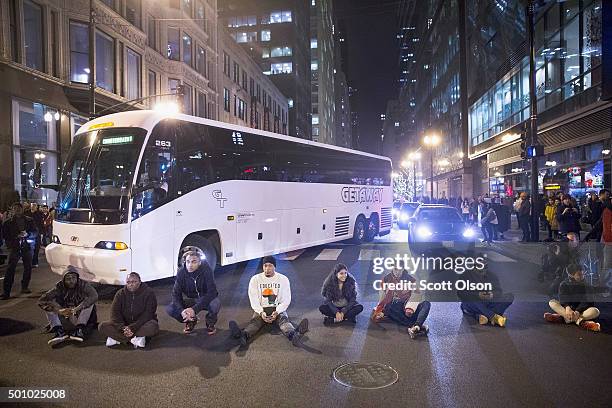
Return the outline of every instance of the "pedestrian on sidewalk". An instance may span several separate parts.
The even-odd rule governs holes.
[[[481,227],[483,234],[484,240],[489,246],[493,241],[496,226],[498,225],[498,220],[495,212],[493,208],[492,204],[485,204],[484,208],[485,214],[481,221]]]
[[[558,204],[552,195],[548,200],[545,210],[545,216],[547,224],[548,235],[548,239],[551,241],[557,238],[559,227],[557,216],[557,212]]]
[[[580,213],[578,209],[575,205],[570,195],[564,195],[562,203],[558,208],[558,213],[557,218],[559,222],[559,229],[561,234],[566,234],[570,232],[575,232],[580,240],[580,232],[581,228],[580,223]]]
[[[324,315],[324,324],[338,323],[345,321],[356,323],[355,317],[363,311],[363,306],[357,302],[357,285],[355,279],[348,271],[348,267],[341,263],[337,263],[325,280],[322,287],[321,293],[325,301],[319,308],[320,312]]]
[[[467,198],[465,198],[462,203],[461,206],[462,217],[467,224],[470,220],[470,206],[469,202]]]
[[[530,227],[531,207],[530,198],[528,193],[522,192],[520,195],[520,202],[517,213],[518,220],[519,226],[523,233],[521,241],[523,242],[527,242],[531,240],[530,236],[530,232],[531,226]]]

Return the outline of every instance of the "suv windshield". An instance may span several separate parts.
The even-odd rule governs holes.
[[[463,222],[463,221],[457,210],[453,208],[429,208],[427,209],[423,209],[419,212],[418,217],[419,221],[427,221],[450,222]]]
[[[146,133],[145,129],[130,128],[126,129],[106,129],[84,133],[75,137],[63,169],[59,188],[57,220],[68,222],[102,224],[115,224],[128,222],[127,212],[130,190],[137,161]]]

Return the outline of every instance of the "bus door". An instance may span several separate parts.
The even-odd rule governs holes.
[[[157,279],[174,275],[176,264],[174,250],[174,229],[175,217],[173,205],[173,201],[176,196],[175,180],[175,136],[174,131],[168,124],[161,122],[154,129],[148,141],[141,161],[136,184],[133,191],[131,235],[132,251],[132,269],[141,274],[143,280]]]

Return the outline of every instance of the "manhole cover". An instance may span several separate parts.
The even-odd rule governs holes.
[[[398,374],[396,370],[387,365],[379,363],[367,363],[353,362],[341,365],[334,370],[333,375],[334,380],[347,387],[363,389],[377,389],[386,387],[395,383],[398,379]]]

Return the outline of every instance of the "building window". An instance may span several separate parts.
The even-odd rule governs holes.
[[[238,64],[239,63],[234,62],[233,65],[233,81],[238,84],[240,83],[240,68]]]
[[[51,11],[50,16],[51,20],[50,24],[51,28],[50,36],[51,64],[51,74],[58,78],[60,69],[59,66],[59,57],[58,28],[58,13],[55,11]]]
[[[279,63],[271,64],[271,74],[278,74],[291,73],[292,71],[292,63],[290,62],[288,63]]]
[[[186,34],[183,34],[182,40],[183,44],[183,62],[188,65],[191,66],[193,61],[192,56],[192,40],[190,36]]]
[[[271,39],[271,31],[269,30],[262,30],[261,33],[261,41],[264,42],[269,42]]]
[[[249,80],[249,84],[250,94],[251,97],[255,97],[255,83],[254,78],[251,77]]]
[[[319,115],[312,115],[312,125],[318,125],[319,123]]]
[[[156,50],[157,50],[156,31],[156,22],[154,17],[153,16],[149,16],[148,21],[148,31],[147,36],[148,46]]]
[[[237,43],[257,42],[257,32],[239,32],[231,35]]]
[[[148,96],[158,95],[157,94],[157,75],[155,71],[149,70],[148,73]],[[157,98],[150,98],[149,101],[149,106],[153,106],[154,102]]]
[[[317,38],[312,38],[310,41],[310,48],[312,49],[316,49],[318,47],[318,43]]]
[[[270,13],[268,22],[271,24],[289,22],[293,21],[292,20],[292,12],[290,11],[274,11]]]
[[[79,83],[88,83],[90,70],[89,71],[88,58],[88,26],[87,24],[71,21],[70,24],[70,49],[71,71],[71,81]]]
[[[192,1],[190,0],[181,0],[181,8],[184,12],[190,16],[192,16]]]
[[[199,74],[205,77],[207,77],[206,72],[207,62],[206,57],[206,53],[205,49],[200,46],[197,47],[196,64],[196,68]]]
[[[223,61],[224,65],[223,66],[223,70],[224,74],[228,77],[230,77],[230,59],[229,55],[225,52],[223,54]]]
[[[230,91],[226,88],[224,88],[224,109],[226,112],[230,112]]]
[[[101,32],[97,31],[96,34],[96,85],[110,92],[114,92],[114,83],[115,85],[114,76],[115,72],[114,53],[114,42],[112,38]]]
[[[206,118],[206,111],[207,105],[206,94],[198,91],[197,96],[197,116],[204,118]]]
[[[18,13],[17,9],[16,0],[10,0],[9,5],[10,33],[10,37],[11,57],[14,62],[19,62],[20,52],[18,27],[17,23],[18,19],[17,14]]]
[[[291,56],[292,54],[292,48],[287,46],[283,47],[275,47],[271,49],[270,57]]]
[[[132,24],[139,28],[141,27],[140,23],[141,13],[141,0],[126,0],[126,19]]]
[[[42,7],[28,0],[25,0],[23,4],[24,26],[24,30],[25,65],[39,71],[44,71],[43,37],[42,14]]]
[[[241,99],[238,99],[238,117],[242,120],[246,120],[246,116],[247,106],[246,102]]]
[[[265,59],[270,57],[270,49],[265,47],[263,47],[262,50],[262,58]]]
[[[201,0],[197,0],[196,5],[196,17],[197,21],[196,22],[202,29],[202,30],[206,31],[206,19],[205,8],[204,4]]]
[[[247,90],[248,77],[247,72],[243,70],[242,73],[242,88],[245,90]]]
[[[168,27],[168,35],[167,56],[169,59],[179,61],[180,59],[180,29],[173,27]]]
[[[34,202],[50,203],[56,200],[56,193],[51,190],[34,188],[33,172],[37,161],[41,163],[42,175],[42,184],[58,184],[58,147],[57,138],[58,124],[56,117],[59,113],[57,109],[37,103],[13,100],[13,116],[14,172],[15,188],[20,192],[20,196]],[[34,156],[44,154],[42,158]]]
[[[311,61],[311,71],[317,71],[318,69],[318,63],[317,61],[313,61],[312,63]]]
[[[127,73],[127,89],[126,96],[128,100],[137,99],[141,97],[141,56],[137,53],[129,48],[127,48],[127,65],[126,69]]]
[[[289,99],[288,100],[288,106],[289,108],[293,108],[294,103],[292,98],[291,98]]]
[[[186,84],[183,84],[184,95],[183,108],[183,113],[191,115],[193,114],[192,89],[192,87]]]

